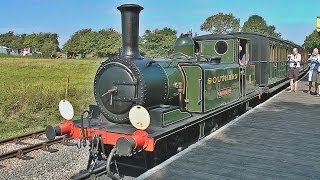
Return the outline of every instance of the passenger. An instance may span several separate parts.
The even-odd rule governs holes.
[[[239,45],[239,58],[238,63],[239,61],[240,78],[240,82],[241,88],[240,93],[243,94],[244,92],[245,87],[246,89],[245,85],[245,81],[246,67],[249,60],[248,56],[247,55],[246,49],[244,50],[243,51],[242,46]]]
[[[308,60],[310,63],[310,68],[308,73],[309,89],[308,93],[312,94],[311,93],[312,85],[313,81],[315,84],[315,89],[314,94],[318,94],[317,91],[318,88],[317,87],[318,68],[318,66],[319,64],[317,63],[320,58],[319,52],[320,51],[316,48],[315,47],[312,54]]]
[[[247,63],[245,55],[246,54],[242,52],[242,48],[239,44],[239,64],[241,68],[244,68],[245,67]]]
[[[290,87],[290,91],[288,92],[297,92],[297,82],[299,74],[300,63],[301,59],[301,54],[298,53],[298,49],[296,48],[293,49],[293,54],[292,54],[288,56],[289,65],[289,69]]]
[[[316,96],[318,96],[319,98],[320,94],[320,59],[319,57],[316,63],[318,64],[317,73],[317,82],[316,80],[317,91]]]

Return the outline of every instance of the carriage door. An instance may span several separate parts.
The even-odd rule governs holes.
[[[199,66],[185,65],[181,65],[181,67],[185,77],[185,96],[186,110],[190,112],[202,112],[203,110],[202,106],[204,102],[203,101],[203,95],[202,68]]]
[[[246,94],[248,94],[254,91],[255,91],[256,87],[255,68],[256,70],[255,63],[253,63],[251,56],[252,52],[251,51],[251,45],[250,41],[247,41],[246,46],[246,58],[247,62],[245,75],[246,77],[245,86],[245,90]]]

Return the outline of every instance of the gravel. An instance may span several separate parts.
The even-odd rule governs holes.
[[[42,136],[38,136],[40,137],[36,139],[32,138],[28,138],[21,141],[22,143],[26,143],[25,145],[23,144],[16,144],[15,142],[11,142],[1,145],[0,146],[0,154],[4,154],[4,153],[28,146],[28,144],[35,144],[39,143],[44,142],[47,140],[45,136],[46,135],[40,135]]]
[[[55,144],[49,147],[51,148],[60,150],[53,153],[41,150],[33,151],[25,155],[32,157],[34,159],[27,160],[23,160],[15,158],[0,161],[0,180],[14,180],[19,179],[34,180],[38,180],[57,179],[62,180],[69,179],[80,171],[86,168],[87,163],[89,155],[89,146],[85,147],[79,148],[75,146],[65,146],[61,144]],[[2,151],[7,147],[11,149],[20,147],[20,145],[16,145],[13,143],[9,143],[5,145],[6,147],[0,147]],[[97,178],[97,180],[101,180],[110,179],[106,174],[102,176]],[[41,142],[38,140],[33,140],[29,139],[23,142],[34,143]],[[126,176],[122,179],[127,180],[135,179],[135,178]],[[78,140],[72,140],[69,142],[78,143]],[[1,166],[5,166],[2,169]]]
[[[0,145],[0,154],[3,154],[7,152],[15,150],[26,146],[22,145],[19,145],[11,142],[9,143],[5,143],[7,144]]]
[[[54,153],[46,152],[48,151],[39,150],[28,153],[27,155],[32,157],[35,159],[27,160],[23,160],[15,158],[0,161],[0,166],[6,166],[0,170],[0,179],[31,179],[35,180],[39,179],[70,179],[70,177],[77,173],[81,170],[85,169],[89,154],[89,147],[79,149],[75,146],[66,146],[59,144],[50,146],[52,148],[60,150]]]

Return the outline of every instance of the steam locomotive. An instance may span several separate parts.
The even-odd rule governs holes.
[[[97,160],[105,160],[107,165],[100,168],[114,178],[115,158],[121,166],[129,166],[144,170],[148,169],[160,163],[184,148],[214,131],[222,125],[225,119],[241,114],[259,102],[259,99],[267,98],[269,94],[277,90],[287,82],[287,55],[293,47],[297,47],[305,60],[307,53],[299,46],[291,42],[252,33],[235,33],[224,35],[206,35],[193,37],[189,34],[182,34],[174,44],[174,53],[168,58],[149,59],[141,56],[138,49],[139,29],[139,14],[143,7],[133,4],[125,4],[116,8],[121,11],[122,23],[122,51],[120,56],[103,62],[97,71],[94,80],[94,94],[96,101],[96,105],[90,105],[88,110],[83,114],[79,120],[72,120],[72,116],[65,116],[66,120],[56,127],[48,126],[46,130],[47,139],[51,140],[60,135],[67,135],[74,138],[80,139],[83,144],[90,141],[90,155],[87,169],[91,169]],[[304,66],[300,73],[306,72]]]

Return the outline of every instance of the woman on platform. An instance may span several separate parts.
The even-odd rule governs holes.
[[[318,58],[317,62],[318,66],[317,71],[317,82],[316,80],[317,91],[316,96],[319,97],[320,95],[320,58]]]
[[[315,84],[315,89],[314,94],[318,94],[317,87],[318,71],[318,65],[319,67],[318,60],[320,59],[319,50],[316,48],[314,48],[313,52],[308,61],[310,64],[310,68],[308,74],[309,88],[308,93],[312,94],[311,93],[311,90],[313,86],[312,87],[313,81]]]

